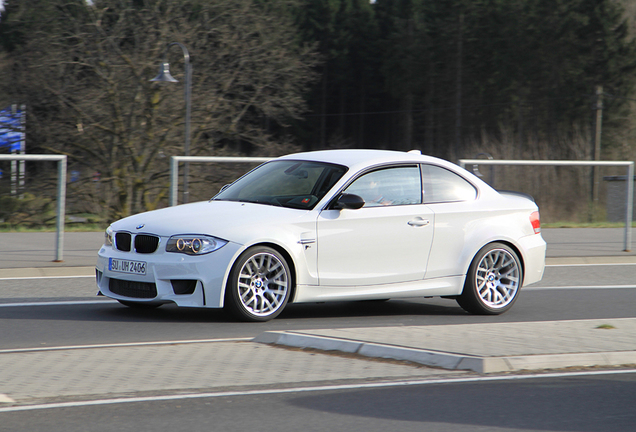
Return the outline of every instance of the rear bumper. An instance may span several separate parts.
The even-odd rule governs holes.
[[[521,238],[519,242],[523,253],[525,272],[524,277],[523,286],[529,285],[540,281],[543,276],[545,267],[546,243],[540,234],[535,234]]]

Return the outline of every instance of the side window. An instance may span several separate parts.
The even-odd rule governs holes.
[[[424,191],[424,203],[435,203],[464,201],[475,200],[477,193],[475,187],[466,180],[458,175],[446,169],[431,165],[422,165],[422,172],[424,184],[423,193]]]
[[[353,182],[344,192],[354,194],[361,196],[365,202],[364,207],[369,207],[393,205],[421,204],[421,176],[419,167],[415,166],[401,167],[381,169],[365,174]]]

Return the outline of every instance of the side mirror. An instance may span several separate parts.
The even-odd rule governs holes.
[[[344,193],[336,201],[333,206],[333,208],[338,210],[345,209],[359,209],[363,207],[365,203],[364,199],[358,195],[352,194],[348,194]]]

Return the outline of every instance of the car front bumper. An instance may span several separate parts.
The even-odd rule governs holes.
[[[103,246],[98,253],[96,268],[96,280],[99,291],[104,295],[118,300],[151,303],[162,303],[175,302],[178,306],[219,308],[223,306],[223,289],[230,266],[240,249],[240,245],[231,242],[211,253],[199,256],[193,256],[177,253],[169,253],[164,250],[158,250],[151,254],[140,254],[133,252],[122,252],[108,246]],[[112,260],[132,261],[145,264],[145,274],[134,274],[113,270]]]

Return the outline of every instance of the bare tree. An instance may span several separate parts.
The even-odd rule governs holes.
[[[304,108],[303,93],[314,79],[313,66],[317,63],[314,49],[297,44],[294,27],[285,12],[286,2],[276,2],[276,8],[254,0],[95,0],[89,6],[82,0],[58,0],[47,6],[49,14],[38,14],[42,26],[32,25],[34,14],[13,14],[16,20],[29,20],[32,30],[24,39],[20,48],[11,52],[5,69],[13,74],[8,91],[31,106],[30,139],[38,139],[38,146],[48,151],[68,154],[72,162],[84,165],[89,172],[99,173],[99,188],[95,182],[82,190],[84,202],[100,208],[109,219],[154,208],[166,201],[168,156],[182,154],[184,141],[183,54],[177,49],[167,51],[172,73],[181,83],[170,85],[150,82],[157,72],[169,42],[179,41],[189,49],[194,70],[192,82],[192,154],[225,154],[248,153],[262,155],[276,155],[291,150],[284,133],[288,120],[299,117]]]

